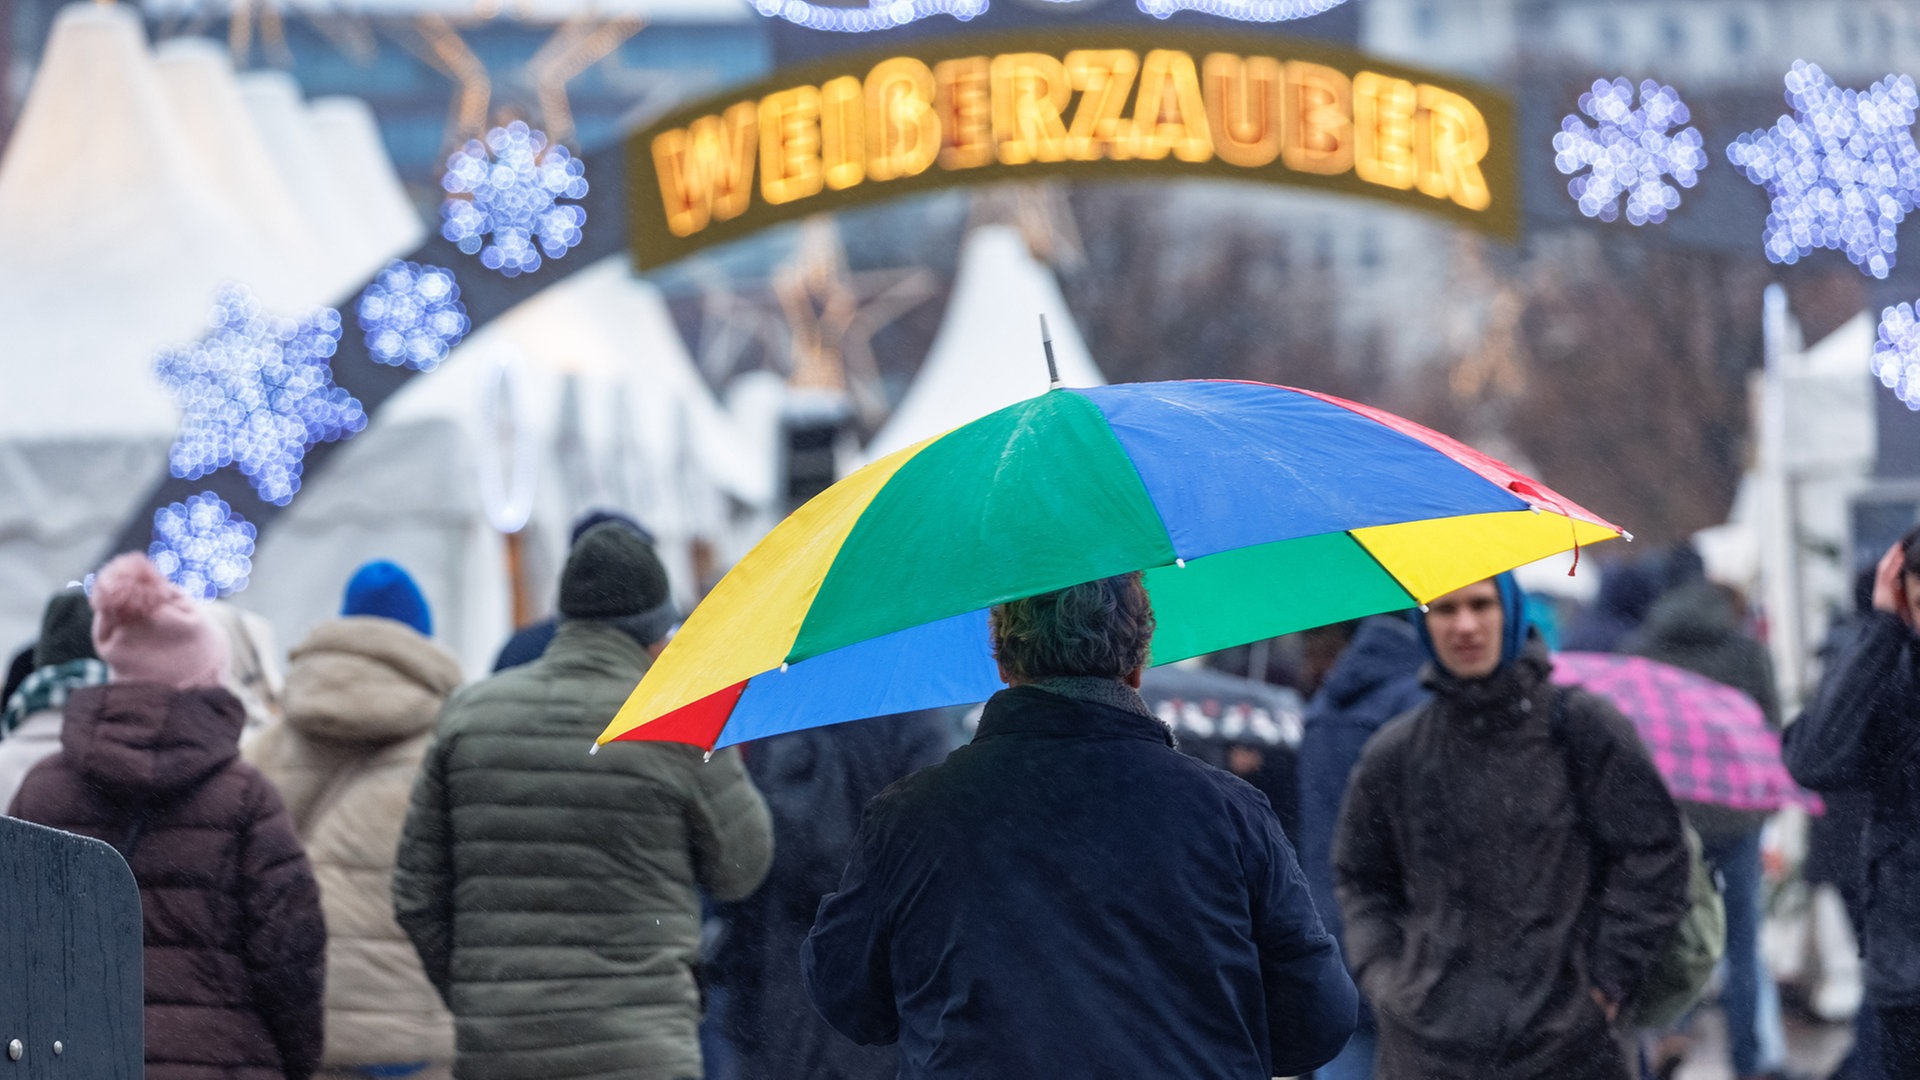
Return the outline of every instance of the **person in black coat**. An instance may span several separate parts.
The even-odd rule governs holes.
[[[1411,623],[1403,615],[1381,615],[1362,621],[1308,705],[1298,763],[1300,800],[1300,859],[1316,908],[1331,932],[1340,939],[1343,928],[1334,891],[1332,852],[1334,832],[1350,775],[1368,741],[1386,722],[1423,704],[1429,698],[1418,677],[1427,656]],[[1372,1015],[1363,1002],[1355,1035],[1341,1055],[1316,1073],[1317,1080],[1364,1080],[1371,1076],[1376,1043]]]
[[[1858,635],[1823,680],[1811,705],[1786,731],[1783,750],[1787,767],[1797,781],[1818,791],[1861,792],[1870,798],[1863,851],[1862,910],[1867,1007],[1873,1009],[1883,1073],[1898,1080],[1920,1076],[1920,527],[1889,549],[1876,569],[1871,611],[1862,618]]]
[[[760,888],[744,900],[715,907],[721,928],[704,975],[714,991],[706,1023],[726,1043],[733,1080],[892,1080],[898,1055],[890,1048],[862,1047],[832,1030],[810,1006],[800,982],[799,952],[821,898],[833,890],[852,850],[864,807],[886,786],[919,769],[939,762],[951,749],[955,728],[940,711],[925,711],[802,730],[755,742],[745,749],[747,770],[769,806],[773,824],[773,862]]]
[[[1376,1014],[1379,1036],[1375,1075],[1388,1080],[1625,1080],[1630,1069],[1613,1027],[1689,910],[1689,861],[1679,812],[1630,722],[1595,695],[1551,686],[1549,651],[1527,625],[1521,589],[1505,574],[1433,599],[1419,625],[1433,658],[1423,678],[1435,696],[1428,704],[1392,722],[1366,745],[1343,805],[1334,843],[1335,878],[1352,969]]]
[[[1258,1080],[1304,1072],[1334,1058],[1352,1031],[1357,996],[1335,943],[1320,924],[1292,850],[1265,798],[1243,780],[1180,753],[1136,692],[1154,623],[1140,574],[1134,572],[996,606],[991,617],[994,653],[1009,687],[989,700],[973,742],[885,791],[869,807],[838,891],[823,899],[801,961],[808,994],[826,1021],[858,1043],[898,1045],[901,1080],[961,1077],[1153,1077],[1157,1080]]]

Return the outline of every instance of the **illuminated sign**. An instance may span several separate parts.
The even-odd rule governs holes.
[[[1519,220],[1510,103],[1496,91],[1451,78],[1417,72],[1323,44],[1164,31],[1083,27],[1065,49],[1058,33],[939,40],[918,45],[913,54],[850,55],[783,73],[768,81],[681,109],[628,140],[634,263],[643,270],[786,220],[919,191],[1013,179],[1193,176],[1307,186],[1389,200],[1505,237],[1516,235]]]

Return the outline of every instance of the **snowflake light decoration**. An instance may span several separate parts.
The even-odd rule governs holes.
[[[518,120],[489,132],[484,142],[472,140],[449,157],[442,185],[449,195],[442,208],[443,236],[467,254],[478,254],[483,265],[510,277],[540,269],[542,253],[556,260],[580,242],[586,214],[582,207],[557,200],[582,198],[588,191],[583,162],[572,157],[564,146],[549,146],[546,135]]]
[[[162,351],[154,368],[184,409],[182,428],[169,453],[173,476],[195,480],[231,463],[247,477],[263,500],[285,506],[299,489],[304,455],[312,445],[344,438],[365,428],[367,417],[359,402],[333,383],[330,361],[342,330],[338,311],[320,308],[298,320],[270,317],[246,289],[229,286],[217,294],[207,335],[192,345]]]
[[[1920,322],[1911,303],[1903,302],[1883,311],[1872,361],[1872,372],[1912,410],[1920,411]]]
[[[377,362],[424,372],[435,369],[471,328],[451,270],[396,259],[380,272],[362,294],[356,312],[370,354]]]
[[[195,598],[210,599],[242,590],[247,586],[258,531],[213,492],[203,492],[159,509],[154,515],[153,538],[147,554],[166,577]]]
[[[1191,11],[1241,22],[1271,23],[1304,18],[1319,14],[1342,4],[1346,0],[1135,0],[1140,11],[1159,19],[1166,19],[1181,11]]]
[[[1567,115],[1553,141],[1556,169],[1572,178],[1567,187],[1584,215],[1610,222],[1619,218],[1621,194],[1626,196],[1626,217],[1633,226],[1660,222],[1682,202],[1678,188],[1691,188],[1697,183],[1698,171],[1709,163],[1698,128],[1671,129],[1689,122],[1690,113],[1673,88],[1648,79],[1639,85],[1640,105],[1634,106],[1634,85],[1622,77],[1612,81],[1598,80],[1579,99],[1579,109],[1595,122],[1590,128],[1576,113]]]
[[[1818,66],[1797,60],[1786,77],[1786,98],[1796,115],[1782,116],[1772,129],[1744,134],[1727,148],[1728,159],[1754,183],[1766,187],[1772,200],[1764,234],[1765,252],[1770,261],[1790,264],[1819,247],[1843,251],[1851,262],[1876,278],[1886,278],[1895,260],[1897,226],[1916,205],[1916,189],[1920,187],[1920,152],[1910,131],[1920,96],[1911,77],[1890,75],[1863,91],[1838,88]]]

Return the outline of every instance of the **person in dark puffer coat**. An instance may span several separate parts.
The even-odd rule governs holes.
[[[157,1080],[309,1080],[321,1055],[325,934],[317,887],[286,810],[268,780],[237,758],[244,706],[219,684],[226,662],[226,640],[195,605],[142,555],[128,553],[103,567],[95,584],[93,638],[112,675],[109,684],[78,690],[66,700],[60,753],[33,768],[11,806],[12,815],[111,843],[127,858],[141,893],[144,937],[146,1078]]]
[[[1330,933],[1340,940],[1344,929],[1335,895],[1332,855],[1333,838],[1348,780],[1368,741],[1389,721],[1427,702],[1429,695],[1419,680],[1427,655],[1411,623],[1402,615],[1380,615],[1362,621],[1308,705],[1298,762],[1300,801],[1300,862],[1316,909]],[[1371,1074],[1377,1039],[1371,1009],[1362,1002],[1355,1034],[1338,1057],[1315,1073],[1317,1080],[1366,1080]]]

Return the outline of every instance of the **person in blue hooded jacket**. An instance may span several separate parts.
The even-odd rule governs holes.
[[[1558,690],[1550,683],[1551,655],[1525,619],[1524,596],[1508,574],[1439,596],[1416,624],[1431,660],[1422,677],[1434,699],[1383,728],[1365,747],[1342,806],[1334,843],[1335,880],[1351,969],[1377,1017],[1376,1077],[1389,1080],[1627,1080],[1631,1070],[1614,1025],[1689,909],[1689,858],[1678,810],[1633,728],[1609,703],[1579,690]]]
[[[988,700],[972,743],[881,792],[869,805],[838,890],[823,898],[801,956],[806,991],[824,1020],[858,1043],[898,1045],[901,1078],[1261,1080],[1315,1069],[1340,1051],[1353,1027],[1357,996],[1336,947],[1315,912],[1293,851],[1265,797],[1243,780],[1183,754],[1137,693],[1154,622],[1141,574],[1132,572],[996,606],[990,616],[993,650],[1008,688]]]
[[[1316,909],[1337,940],[1344,932],[1334,892],[1332,849],[1335,827],[1349,778],[1367,742],[1390,720],[1423,704],[1429,696],[1418,678],[1428,655],[1405,615],[1380,615],[1362,621],[1309,703],[1298,758],[1300,859]],[[1372,1017],[1363,1004],[1354,1036],[1338,1057],[1316,1072],[1316,1080],[1367,1080],[1371,1075],[1376,1042]]]

